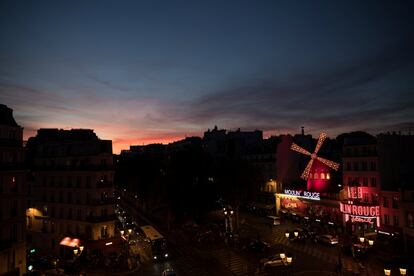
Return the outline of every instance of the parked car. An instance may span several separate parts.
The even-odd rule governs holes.
[[[315,241],[318,242],[325,244],[331,245],[335,245],[338,244],[338,240],[337,238],[332,236],[333,235],[320,235],[315,237]]]
[[[281,254],[276,254],[260,260],[264,268],[272,267],[276,267],[288,265],[284,258],[283,260],[280,255]]]
[[[161,276],[176,276],[176,274],[173,269],[169,268],[167,269],[166,269],[162,272]]]
[[[270,245],[263,241],[257,240],[250,243],[250,244],[247,248],[248,251],[253,252],[266,252],[270,249]]]
[[[297,228],[293,229],[295,230],[289,232],[289,239],[292,241],[302,241],[306,240],[306,235],[303,229]],[[296,232],[296,236],[295,234]]]

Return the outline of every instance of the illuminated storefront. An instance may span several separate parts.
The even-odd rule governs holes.
[[[380,225],[380,206],[376,205],[364,205],[360,203],[353,203],[351,200],[346,203],[340,202],[340,210],[344,217],[345,224],[351,232],[361,231],[364,233],[374,232]]]
[[[300,218],[316,221],[332,225],[342,225],[342,216],[339,209],[339,201],[335,200],[321,198],[320,192],[312,192],[289,189],[285,189],[283,193],[275,193],[276,207],[276,212],[279,214],[286,214]]]

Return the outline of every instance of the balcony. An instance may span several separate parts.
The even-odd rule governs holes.
[[[90,216],[86,217],[86,221],[89,222],[93,223],[104,222],[112,221],[116,220],[116,215],[114,214],[110,214],[112,215],[102,216]]]

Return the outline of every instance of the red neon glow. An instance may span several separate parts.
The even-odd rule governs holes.
[[[380,213],[379,208],[379,206],[367,206],[350,204],[340,203],[340,211],[343,213],[353,215],[355,216],[378,217]]]
[[[314,151],[312,154],[308,151],[306,150],[294,143],[292,143],[291,148],[293,150],[303,154],[311,157],[311,159],[307,165],[301,176],[302,179],[307,180],[309,179],[309,175],[311,171],[312,166],[315,159],[329,167],[335,170],[338,170],[339,166],[339,164],[335,162],[316,156],[318,152],[327,136],[325,133],[321,133],[318,139],[318,141]]]
[[[310,172],[309,177],[307,181],[307,190],[310,191],[316,191],[320,192],[325,191],[329,188],[330,180],[330,175],[328,170],[325,165],[317,160],[313,163],[312,169]]]
[[[358,222],[365,223],[374,224],[373,218],[367,218],[355,217],[351,217],[351,222]]]

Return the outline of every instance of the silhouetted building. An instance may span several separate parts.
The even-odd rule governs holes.
[[[7,273],[15,275],[23,275],[26,271],[26,251],[25,238],[26,234],[25,230],[26,226],[25,210],[26,190],[26,176],[27,172],[24,168],[24,153],[22,145],[23,137],[23,128],[16,123],[13,117],[11,109],[4,105],[0,105],[0,274]]]
[[[73,248],[59,244],[66,237],[79,239],[81,244],[88,250],[98,249],[115,236],[114,191],[113,179],[114,173],[112,149],[112,142],[108,140],[100,140],[92,130],[84,129],[61,130],[57,129],[40,129],[35,137],[30,138],[27,144],[27,150],[32,172],[30,207],[27,211],[28,228],[31,239],[31,246],[49,254],[59,255],[63,257],[72,257]]]

